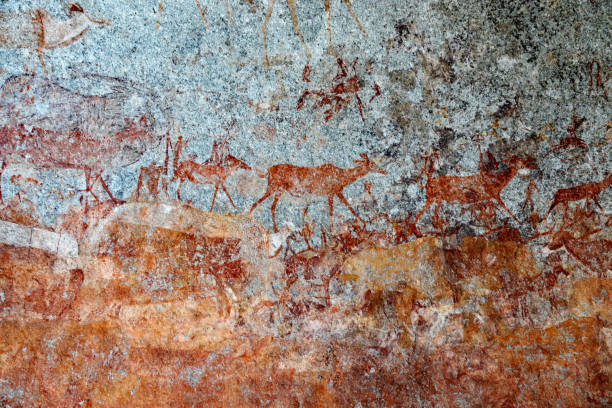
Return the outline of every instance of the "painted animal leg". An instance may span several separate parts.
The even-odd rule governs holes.
[[[333,194],[328,196],[329,212],[330,230],[331,233],[333,230],[333,200],[334,196]]]
[[[250,210],[250,213],[252,213],[252,212],[257,206],[258,205],[270,196],[272,194],[268,191],[266,191],[266,193],[255,203],[253,205]]]
[[[232,23],[230,11],[229,7],[228,2],[229,1],[225,0],[225,5],[226,13],[228,21],[228,25],[231,26],[232,26]]]
[[[280,197],[280,194],[276,194],[274,197],[274,199],[271,207],[271,211],[273,223],[274,231],[275,233],[279,231],[278,230],[276,223],[275,216],[275,211],[278,201]]]
[[[440,232],[444,234],[446,226],[446,220],[441,219],[439,215],[439,211],[441,206],[441,202],[437,202],[434,211],[432,218],[432,223],[435,227],[440,229]]]
[[[162,179],[162,188],[165,194],[166,198],[169,198],[168,187],[168,181],[164,176]]]
[[[368,35],[364,28],[361,24],[353,8],[350,0],[344,0],[345,3],[350,13],[353,17],[363,34],[367,39]]]
[[[553,203],[547,212],[543,219],[547,219],[549,215],[554,208],[557,204],[557,202],[553,202]]]
[[[219,184],[217,184],[214,191],[212,203],[209,211],[212,212],[216,198],[218,192],[219,186]]]
[[[302,33],[299,27],[297,15],[296,10],[295,0],[286,0],[288,6],[289,6],[294,30],[299,37],[304,46],[305,52],[307,57],[310,58],[311,54],[306,44]]]
[[[307,203],[307,204],[304,210],[303,211],[302,220],[303,228],[306,224],[306,218],[308,211],[310,203]]]
[[[326,16],[327,23],[328,39],[328,51],[331,56],[335,55],[333,49],[332,45],[331,24],[331,13],[330,0],[324,0],[324,4]]]
[[[350,205],[349,203],[343,195],[342,192],[338,192],[337,195],[342,202],[347,206],[353,215],[365,225],[366,224],[364,220],[360,218],[358,214],[355,211]]]
[[[267,28],[274,6],[275,0],[268,0],[268,7],[265,18],[264,23],[262,27],[263,37],[264,55],[265,67],[269,66],[268,52],[267,47]]]
[[[439,202],[435,204],[437,205],[436,206],[434,210],[434,218],[439,218],[439,210],[441,206],[441,203]]]
[[[599,209],[603,212],[604,210],[600,204],[599,203],[596,196],[593,196],[592,199],[593,202],[597,205]]]
[[[310,229],[310,224],[309,226],[306,222],[306,218],[309,206],[309,204],[308,203],[303,211],[302,220],[302,230],[301,235],[302,235],[307,246],[308,251],[309,250],[313,250],[310,244],[309,239],[311,237],[312,233]]]
[[[356,92],[355,94],[358,104],[362,121],[365,121],[364,116],[363,104],[358,94]]]
[[[97,176],[93,183],[94,185],[98,178],[99,179],[102,186],[108,195],[111,200],[114,204],[118,204],[118,200],[115,199],[110,191],[103,178],[101,174]],[[93,184],[92,187],[93,189]]]
[[[99,198],[97,197],[93,191],[93,188],[95,184],[95,177],[93,182],[91,182],[91,170],[87,168],[84,169],[85,177],[85,185],[86,183],[85,189],[80,189],[77,191],[82,192],[87,192],[91,194],[95,199],[96,201],[100,202]]]
[[[36,52],[42,67],[43,67],[44,73],[48,75],[48,71],[44,62],[43,55],[43,50],[41,49],[37,49]]]
[[[429,206],[431,206],[432,203],[433,205],[433,200],[427,199],[425,205],[417,215],[415,218],[414,225],[415,223],[415,226],[419,219]]]
[[[182,200],[180,196],[180,193],[184,180],[182,177],[179,182],[179,185],[177,189],[177,197],[179,201],[183,201]]]
[[[495,199],[502,207],[504,209],[512,216],[512,218],[520,224],[522,224],[522,222],[509,210],[503,202],[500,197],[495,197]]]
[[[226,195],[230,202],[234,208],[234,209],[238,209],[237,208],[228,192],[225,187],[224,184],[221,184],[221,187]]]
[[[198,0],[195,0],[196,4],[198,8],[202,19],[204,24],[205,28],[209,28],[209,25],[207,21],[205,16],[204,11],[201,6],[201,5]]]
[[[140,191],[140,190],[142,187],[143,169],[143,167],[141,167],[138,181],[137,186],[136,198],[139,199]]]
[[[2,164],[0,166],[0,203],[5,203],[3,202],[2,187],[2,176],[3,172],[6,167],[6,162],[2,160]]]

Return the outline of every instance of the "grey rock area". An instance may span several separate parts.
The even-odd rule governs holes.
[[[70,45],[42,50],[46,73],[34,49],[17,47],[7,33],[23,32],[23,13],[42,8],[59,20],[67,18],[67,1],[0,1],[0,84],[14,76],[32,72],[81,95],[101,95],[113,92],[115,83],[95,78],[116,79],[134,84],[150,102],[156,135],[168,134],[174,144],[180,135],[186,142],[180,157],[202,162],[211,156],[214,141],[227,140],[228,153],[249,165],[254,171],[239,170],[228,177],[225,185],[237,208],[219,191],[213,211],[224,213],[248,212],[266,190],[266,180],[259,176],[280,162],[309,167],[327,163],[350,168],[363,152],[389,174],[371,173],[344,188],[344,196],[360,216],[368,221],[383,213],[396,220],[419,212],[427,200],[422,172],[425,155],[437,152],[430,168],[433,175],[468,176],[480,171],[478,141],[490,169],[505,169],[504,161],[514,156],[533,159],[536,167],[511,179],[500,195],[505,204],[522,222],[519,226],[501,207],[495,211],[499,224],[506,220],[526,236],[536,233],[523,206],[530,181],[534,179],[533,208],[543,218],[557,189],[602,180],[611,169],[612,137],[610,130],[610,21],[612,2],[595,0],[530,2],[510,1],[355,1],[352,5],[363,32],[343,1],[331,1],[331,45],[334,55],[330,55],[324,2],[297,2],[296,13],[305,46],[294,30],[288,2],[277,1],[269,16],[266,33],[269,64],[265,63],[263,33],[269,3],[255,0],[218,1],[201,0],[202,13],[196,1],[81,1],[81,5],[90,17],[107,20],[110,25],[93,25]],[[4,200],[14,196],[31,201],[43,224],[52,227],[82,196],[74,191],[85,187],[82,169],[43,168],[42,163],[9,162],[1,178]],[[102,177],[117,200],[128,200],[134,196],[142,167],[164,164],[166,143],[157,141],[133,164],[103,169]],[[297,198],[285,193],[279,200],[276,215],[278,226],[296,229],[302,225],[303,210],[308,204],[308,215],[321,229],[329,226],[327,199],[323,196]],[[440,213],[452,228],[464,234],[478,234],[486,230],[457,205],[443,203]],[[202,209],[210,209],[214,185],[185,182],[181,191],[182,201]],[[253,211],[254,216],[272,230],[269,198]],[[349,209],[336,199],[334,209],[335,224],[352,217]],[[559,145],[572,126],[585,147]],[[612,210],[612,189],[606,188],[596,197],[606,211]],[[422,215],[423,228],[432,230],[433,205]],[[39,184],[10,182],[15,174],[39,180]],[[177,180],[169,183],[168,199],[176,199]],[[33,101],[33,110],[44,117],[44,107]],[[10,114],[3,113],[2,124],[8,123]],[[135,114],[144,104],[134,102]],[[99,184],[95,195],[105,195]],[[9,103],[3,94],[2,109]]]

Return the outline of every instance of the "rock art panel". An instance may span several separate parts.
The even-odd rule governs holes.
[[[0,9],[0,407],[612,407],[612,200],[609,3],[601,1],[531,2],[505,1],[260,1],[130,2],[89,0],[85,3],[3,0]]]

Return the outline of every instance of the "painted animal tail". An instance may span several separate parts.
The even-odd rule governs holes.
[[[553,203],[542,220],[546,220],[553,209],[557,204],[558,203],[554,202]]]
[[[263,173],[256,169],[257,168],[252,167],[252,168],[260,178],[266,178],[268,176],[269,170]]]

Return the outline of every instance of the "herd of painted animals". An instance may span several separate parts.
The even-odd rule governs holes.
[[[24,163],[38,167],[83,169],[86,183],[84,191],[100,202],[93,188],[99,182],[114,205],[118,203],[102,177],[102,171],[135,163],[146,151],[165,141],[165,159],[163,165],[153,164],[141,167],[136,192],[136,198],[145,187],[151,197],[157,198],[160,185],[167,198],[169,184],[178,180],[176,195],[180,201],[183,182],[214,185],[211,212],[220,187],[232,206],[236,207],[225,185],[226,179],[238,171],[254,171],[249,165],[229,153],[230,131],[234,124],[228,125],[228,135],[214,142],[210,158],[198,163],[197,156],[182,160],[181,154],[186,143],[180,135],[173,143],[169,132],[157,129],[150,105],[146,104],[136,116],[120,118],[102,116],[110,105],[120,112],[126,99],[134,92],[142,92],[123,80],[111,79],[115,84],[123,85],[110,94],[87,96],[69,90],[38,76],[26,74],[9,78],[1,88],[2,109],[8,120],[0,129],[0,176],[7,165]],[[502,191],[521,170],[534,170],[536,165],[534,158],[513,156],[499,163],[488,150],[486,166],[479,142],[480,172],[467,176],[435,175],[437,152],[424,156],[421,173],[415,179],[426,194],[425,203],[412,222],[415,235],[420,235],[417,223],[428,209],[435,204],[431,222],[444,234],[446,227],[438,212],[443,204],[458,204],[493,231],[498,207],[518,223],[523,223],[507,207],[501,197]],[[275,211],[280,198],[286,193],[295,197],[316,196],[328,198],[330,231],[332,231],[334,198],[338,198],[365,227],[366,223],[353,208],[343,194],[344,188],[370,173],[387,174],[363,152],[353,168],[341,168],[331,164],[309,167],[286,164],[275,165],[259,176],[267,178],[267,190],[252,206],[250,212],[267,199],[272,198],[271,213],[274,232],[278,232]],[[586,206],[592,203],[604,212],[597,198],[612,182],[612,174],[607,173],[602,179],[558,190],[547,212],[541,221],[545,221],[553,210],[568,209],[568,204],[584,200]],[[555,234],[550,246],[557,248],[563,246],[581,262],[588,264],[579,245],[585,237],[575,238],[562,229]],[[587,149],[586,143],[575,135],[580,120],[574,117],[568,129],[570,136],[563,139],[546,154],[568,148]],[[62,119],[60,114],[71,108],[84,112],[92,112],[91,116]],[[54,108],[41,117],[33,105],[41,100]],[[533,208],[532,193],[534,185],[532,179],[523,208],[530,202]],[[602,239],[594,245],[609,250],[611,241]],[[531,218],[537,237],[542,235]],[[607,269],[602,263],[600,274]],[[583,248],[594,248],[591,242]],[[29,130],[22,121],[29,123]]]
[[[7,164],[27,162],[33,166],[83,169],[86,182],[85,191],[99,201],[94,191],[95,184],[99,182],[114,204],[118,204],[102,177],[102,171],[135,163],[145,151],[158,145],[162,138],[166,138],[166,158],[163,166],[153,164],[141,168],[136,195],[140,196],[143,180],[152,196],[157,197],[160,181],[167,196],[169,183],[179,179],[176,197],[181,200],[181,188],[185,180],[198,184],[211,184],[215,188],[210,209],[213,210],[219,187],[223,190],[232,206],[236,207],[225,185],[225,180],[237,170],[253,170],[246,163],[228,153],[228,138],[214,143],[211,157],[199,164],[195,159],[181,160],[181,153],[185,143],[180,135],[173,144],[168,132],[161,133],[154,128],[155,122],[148,105],[139,117],[112,118],[93,115],[99,123],[90,123],[88,117],[67,121],[60,117],[65,108],[78,108],[80,112],[97,113],[112,105],[119,112],[130,92],[145,92],[123,80],[111,78],[121,89],[109,94],[94,96],[81,95],[35,75],[22,75],[9,78],[3,85],[1,92],[3,114],[8,119],[0,130],[0,177]],[[505,206],[500,193],[521,169],[535,169],[535,160],[530,157],[509,157],[504,160],[505,169],[498,169],[499,165],[491,153],[486,152],[492,165],[485,166],[480,151],[480,172],[469,176],[434,176],[436,152],[424,157],[423,169],[417,179],[425,175],[425,186],[417,181],[426,194],[426,202],[415,218],[413,230],[419,232],[416,224],[428,208],[435,204],[432,221],[443,233],[444,223],[438,212],[443,203],[464,205],[473,216],[480,217],[487,226],[493,227],[489,221],[495,217],[497,207],[501,208],[517,222],[522,222]],[[387,174],[363,153],[355,168],[340,168],[332,164],[310,167],[280,164],[271,167],[262,177],[267,177],[268,186],[264,195],[252,205],[251,212],[268,197],[272,197],[271,212],[274,231],[278,232],[275,209],[284,192],[294,196],[312,195],[328,198],[331,231],[334,197],[338,198],[358,220],[365,223],[342,193],[345,187],[371,172]],[[77,2],[69,5],[68,20],[56,21],[43,9],[31,13],[32,31],[3,36],[3,48],[29,48],[36,51],[41,63],[45,68],[42,52],[47,49],[66,46],[79,39],[92,24],[109,24],[104,20],[91,18]],[[321,97],[314,107],[331,105],[325,113],[326,122],[354,96],[358,104],[360,115],[364,117],[364,108],[358,92],[362,82],[356,73],[348,79],[348,70],[342,59],[338,58],[338,72],[329,91],[305,90],[298,100],[297,108],[301,109],[309,95]],[[603,179],[559,190],[542,221],[557,207],[567,208],[569,203],[583,200],[594,203],[602,212],[597,196],[612,183],[612,174],[607,173]],[[575,134],[583,119],[574,118],[568,129],[570,136],[562,139],[546,155],[573,148],[588,150],[586,143]],[[35,98],[45,98],[45,102],[56,108],[45,117],[37,116],[34,108]],[[293,2],[288,1],[295,30],[309,52],[299,28]],[[590,67],[591,80],[589,91],[593,88],[593,69],[595,69],[595,87],[601,86],[599,63]],[[576,238],[560,240],[557,233],[551,244],[575,247]],[[265,45],[266,28],[274,2],[270,2],[263,31]],[[367,36],[348,0],[346,4],[363,33]],[[374,82],[371,100],[380,95],[380,87]],[[173,168],[170,175],[168,155],[174,149]],[[304,67],[303,80],[309,82],[310,66]],[[525,204],[530,200],[534,185],[532,179]],[[330,6],[327,0],[325,5],[329,25]],[[23,16],[2,16],[5,21]],[[610,241],[604,240],[601,245],[610,245]],[[351,66],[355,73],[356,59]],[[3,196],[0,183],[0,201]]]
[[[180,159],[186,141],[179,135],[173,143],[169,131],[158,131],[150,105],[156,96],[129,81],[113,78],[103,78],[113,82],[113,92],[102,95],[82,95],[34,74],[9,77],[1,88],[2,113],[6,120],[0,131],[0,179],[7,164],[26,163],[35,167],[83,169],[86,183],[84,191],[100,202],[93,189],[98,181],[114,205],[118,203],[102,177],[102,171],[135,163],[146,152],[165,140],[167,152],[163,166],[155,164],[141,167],[136,192],[137,199],[145,186],[153,198],[158,197],[160,181],[167,197],[169,183],[179,180],[176,196],[181,201],[181,187],[186,180],[195,184],[209,184],[214,186],[210,212],[213,208],[220,187],[232,206],[237,208],[225,185],[226,179],[239,170],[254,171],[251,167],[228,152],[229,136],[214,142],[211,157],[198,164],[195,154],[188,159]],[[479,143],[480,171],[469,176],[434,175],[437,151],[423,157],[423,168],[416,181],[426,194],[426,202],[411,223],[410,230],[417,236],[421,235],[417,223],[430,206],[435,205],[431,223],[443,234],[446,230],[446,222],[440,218],[439,210],[443,203],[462,205],[462,214],[466,211],[489,228],[485,236],[502,229],[508,229],[507,222],[501,227],[494,225],[497,209],[501,209],[519,224],[520,220],[510,211],[501,198],[501,192],[521,170],[536,169],[535,158],[514,156],[504,159],[502,168],[490,151],[486,152],[489,163],[485,165]],[[259,176],[267,178],[267,188],[264,195],[251,206],[250,213],[267,198],[272,197],[271,211],[273,230],[278,233],[275,211],[280,198],[285,193],[298,197],[305,195],[328,197],[330,232],[332,231],[334,198],[338,198],[365,227],[366,223],[352,207],[343,194],[344,188],[370,173],[387,174],[364,153],[353,168],[340,168],[332,164],[309,167],[281,164],[275,165]],[[4,48],[30,48],[36,52],[46,73],[43,50],[67,46],[80,38],[93,25],[109,25],[105,20],[91,18],[77,2],[68,6],[68,20],[57,21],[44,9],[21,13],[4,13],[0,19],[7,28],[0,45]],[[346,65],[341,58],[337,58],[338,72],[329,90],[305,90],[298,100],[296,109],[301,109],[310,95],[320,98],[313,107],[330,106],[324,113],[326,122],[355,96],[360,114],[364,119],[364,106],[359,94],[363,81],[356,75],[357,58],[351,65],[354,74],[350,78]],[[558,190],[545,216],[540,218],[533,208],[532,196],[535,185],[531,179],[523,210],[529,202],[532,208],[531,222],[537,237],[544,235],[537,231],[538,221],[545,221],[553,210],[563,208],[567,211],[569,204],[584,200],[587,206],[591,202],[604,212],[597,199],[600,193],[612,184],[612,174],[608,171],[602,179]],[[587,265],[580,244],[585,237],[575,238],[563,229],[553,235],[550,248],[564,247],[576,258]],[[587,144],[575,134],[584,119],[574,117],[568,129],[570,135],[551,148],[546,155],[573,148],[588,150]],[[145,95],[149,101],[138,114],[120,118],[114,113],[122,111],[127,99],[134,94]],[[601,80],[601,65],[594,60],[589,66],[589,93],[602,87],[606,100],[607,94]],[[294,30],[303,43],[306,54],[311,55],[300,30],[293,1],[286,1],[290,8]],[[267,64],[266,29],[274,4],[270,1],[263,29],[265,58]],[[329,37],[329,53],[333,55],[331,43],[330,2],[325,0]],[[349,0],[344,2],[363,34],[367,36]],[[43,102],[52,107],[44,116],[37,112],[35,104]],[[73,109],[85,114],[67,119],[62,114]],[[309,83],[310,67],[307,63],[304,69],[303,80]],[[12,21],[20,18],[31,19],[31,24],[19,25]],[[375,82],[371,88],[375,91],[369,102],[382,93]],[[611,242],[602,238],[596,245],[609,249]],[[172,169],[168,160],[173,150]],[[425,176],[425,185],[421,184],[421,176]],[[3,197],[0,182],[0,202]]]
[[[186,152],[189,141],[173,130],[172,115],[154,92],[125,79],[86,75],[109,86],[112,92],[96,95],[78,93],[40,75],[26,74],[9,77],[0,88],[0,220],[22,197],[2,197],[2,176],[6,166],[82,170],[86,186],[78,191],[82,207],[61,217],[80,244],[85,229],[99,221],[102,241],[88,248],[105,271],[114,264],[118,278],[100,291],[112,316],[123,319],[140,306],[147,316],[156,314],[148,303],[163,309],[178,299],[192,307],[194,296],[204,304],[207,283],[194,278],[206,275],[213,281],[224,324],[237,316],[232,332],[244,334],[249,326],[232,300],[248,279],[247,264],[240,259],[242,246],[254,245],[233,230],[222,236],[199,235],[193,224],[174,225],[159,208],[181,208],[180,218],[211,221],[220,189],[235,210],[231,181],[246,173],[266,181],[265,193],[250,204],[249,215],[269,201],[273,237],[283,240],[268,258],[281,261],[283,286],[273,290],[277,300],[259,299],[253,315],[271,313],[265,324],[277,322],[285,334],[298,333],[299,317],[322,309],[335,319],[343,310],[332,303],[332,281],[357,281],[349,266],[369,259],[385,273],[412,261],[430,265],[423,253],[439,250],[437,237],[466,238],[442,249],[451,276],[425,296],[405,282],[367,289],[355,298],[361,319],[372,319],[366,337],[352,344],[350,337],[329,341],[305,336],[307,348],[327,361],[314,363],[318,379],[312,382],[321,391],[333,382],[343,400],[315,406],[378,406],[350,403],[352,397],[367,395],[370,401],[406,401],[408,389],[424,401],[448,383],[448,395],[475,392],[459,385],[467,378],[476,378],[478,387],[489,387],[496,372],[509,390],[496,389],[502,403],[481,405],[509,407],[521,392],[516,377],[491,363],[498,359],[532,369],[536,346],[547,356],[536,371],[538,384],[566,387],[571,391],[558,394],[570,401],[584,401],[571,383],[605,391],[607,381],[596,357],[565,370],[555,366],[580,357],[565,358],[575,345],[585,345],[595,337],[603,313],[581,319],[573,318],[545,329],[505,325],[519,315],[533,323],[526,294],[543,292],[554,307],[563,301],[553,292],[558,281],[569,274],[567,264],[582,265],[590,276],[573,283],[573,295],[606,306],[609,300],[597,297],[610,282],[612,243],[607,232],[612,226],[612,216],[601,197],[610,193],[612,174],[608,171],[587,182],[557,189],[545,211],[538,212],[535,205],[537,160],[524,154],[501,156],[481,147],[482,135],[475,136],[473,145],[479,154],[479,170],[469,175],[440,174],[442,152],[435,150],[415,159],[421,172],[410,179],[424,192],[425,201],[416,213],[398,219],[381,212],[367,218],[345,195],[344,189],[363,178],[363,193],[375,200],[371,190],[378,177],[388,175],[382,162],[362,152],[349,169],[334,165],[302,166],[286,163],[275,164],[262,172],[229,152],[235,121],[227,125],[227,133],[213,141],[210,156],[204,160]],[[0,14],[0,48],[27,48],[34,51],[47,74],[43,52],[74,43],[92,26],[109,24],[86,13],[80,4],[71,3],[66,20],[57,20],[44,10]],[[227,356],[220,352],[217,372],[241,372],[247,380],[237,394],[261,384],[256,399],[277,385],[276,397],[288,399],[282,406],[299,406],[296,388],[304,388],[300,370],[280,368],[279,355],[286,357],[263,326],[261,337],[251,334]],[[302,91],[295,108],[322,108],[325,123],[353,102],[364,122],[366,106],[382,94],[376,81],[368,85],[357,73],[358,59],[348,65],[334,53],[331,41],[331,1],[324,0],[330,54],[336,58],[337,74],[328,86]],[[87,367],[82,386],[69,366],[69,381],[45,365],[52,357],[23,360],[15,353],[15,382],[39,391],[51,406],[92,406],[92,385],[99,381],[96,356],[81,364]],[[438,314],[452,323],[444,307],[427,309],[449,285],[453,303],[458,304],[478,284],[477,273],[490,280],[477,301],[489,317],[497,337],[487,344],[477,323],[479,314],[461,310],[464,340],[475,344],[471,349],[445,342],[440,353],[424,354],[418,350],[419,334],[435,327]],[[36,289],[24,295],[22,310],[35,312],[58,327],[83,296],[87,276],[80,267],[70,270],[66,282],[49,285],[41,279]],[[198,361],[216,362],[214,353],[175,349],[174,337],[165,346],[137,345],[129,352],[138,360],[136,372],[152,367],[152,383],[164,388],[159,368],[188,367]],[[50,258],[32,248],[9,248],[2,243],[0,274],[0,307],[17,304],[19,267],[30,272],[33,263],[47,264]],[[329,226],[311,220],[306,203],[300,229],[279,228],[276,211],[280,200],[287,196],[308,198],[307,203],[327,200]],[[103,173],[140,162],[145,154],[160,150],[161,161],[141,166],[136,187],[127,204],[114,196]],[[592,148],[577,133],[585,118],[571,117],[565,136],[541,158]],[[534,260],[514,262],[528,242],[542,238],[548,254],[546,260],[552,272],[533,277],[528,273]],[[196,210],[181,195],[184,183],[214,187],[208,213]],[[517,175],[529,177],[520,216],[507,207],[501,194]],[[200,377],[200,395],[211,395],[210,406],[245,406],[218,401],[233,394],[216,390],[228,383],[214,375]],[[588,65],[589,90],[608,99],[600,63],[594,60]],[[161,400],[189,394],[191,387],[177,393],[173,386],[181,381],[178,371],[170,375],[173,391],[147,393],[157,399],[146,406],[163,406]],[[166,276],[170,289],[146,290],[147,278],[176,268]],[[311,55],[298,23],[295,0],[287,0],[293,26],[307,56]],[[269,0],[262,29],[265,65],[269,64],[266,33],[276,0]],[[384,363],[394,340],[413,353]],[[334,201],[339,201],[355,218],[348,222],[334,219]],[[402,327],[397,338],[382,329],[391,312]],[[13,171],[9,183],[42,185],[38,180]],[[231,226],[246,225],[261,236],[265,228],[251,218],[244,224],[233,224],[233,217],[221,218]],[[364,37],[368,37],[349,0],[343,1]],[[193,324],[215,325],[195,308]],[[452,211],[468,223],[452,225],[443,215]],[[83,319],[83,327],[93,327],[94,337],[108,330]],[[562,380],[539,380],[550,372],[564,371]],[[525,359],[498,357],[508,350],[525,355]],[[265,369],[265,353],[275,354],[272,370]],[[310,83],[311,68],[307,62],[302,74],[303,83]],[[91,340],[82,333],[74,337],[77,347]],[[34,344],[35,330],[30,327],[25,344]],[[124,358],[114,349],[106,353],[109,359]],[[143,342],[154,319],[136,324],[146,327]],[[206,10],[195,0],[206,28]],[[82,309],[102,314],[95,303]],[[134,276],[124,271],[132,268],[147,276]],[[249,400],[249,406],[264,406],[262,401]],[[308,364],[309,355],[300,357],[300,364]],[[157,226],[143,233],[142,224]],[[176,319],[160,323],[172,328]],[[467,357],[462,367],[455,356]],[[141,105],[126,107],[136,98]],[[508,272],[517,266],[528,271]],[[544,400],[549,390],[538,390]],[[47,105],[44,115],[36,106]],[[8,364],[0,372],[12,373]],[[467,235],[458,231],[468,224]],[[71,359],[62,357],[62,364],[70,364]],[[333,367],[330,375],[320,368]],[[9,355],[0,347],[0,358]]]

